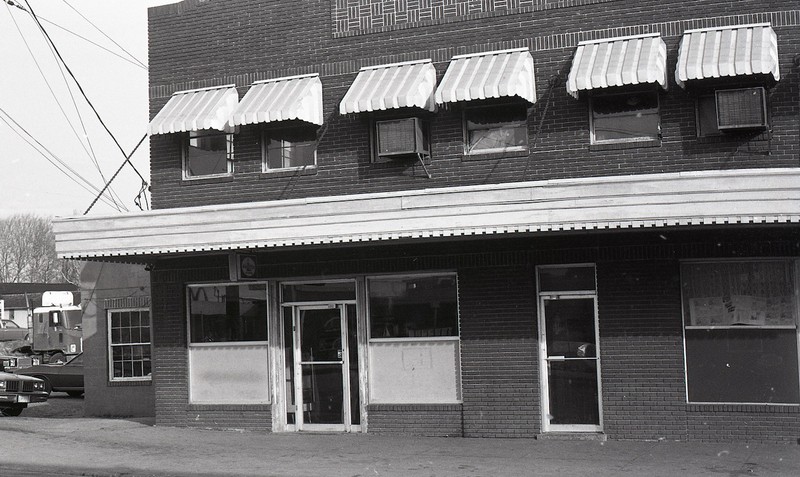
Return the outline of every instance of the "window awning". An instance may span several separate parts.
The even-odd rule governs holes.
[[[122,260],[147,260],[146,256],[277,247],[300,247],[368,242],[396,243],[402,241],[457,239],[481,236],[620,229],[657,229],[667,227],[723,226],[800,223],[800,170],[796,168],[777,168],[667,173],[551,180],[308,198],[168,209],[113,216],[87,216],[53,220],[58,258],[76,259],[126,257]]]
[[[526,48],[497,51],[474,54],[454,56],[435,94],[435,99],[438,104],[494,98],[519,96],[531,103],[536,103],[536,94],[533,58]]]
[[[208,129],[225,130],[230,129],[230,120],[231,114],[238,104],[238,93],[234,84],[224,86],[175,92],[167,103],[151,121],[148,128],[148,135],[166,134],[193,131]]]
[[[435,111],[434,92],[436,84],[436,72],[431,59],[362,68],[340,103],[340,114],[357,113],[411,107],[421,108],[430,111]]]
[[[601,88],[656,83],[667,89],[666,46],[659,33],[649,34],[579,42],[570,71],[567,83],[567,93],[578,98],[578,92]]]
[[[293,120],[300,120],[322,126],[323,120],[322,85],[318,74],[306,75],[278,78],[253,83],[234,112],[232,122],[234,126]]]
[[[686,81],[747,75],[772,75],[777,82],[780,78],[777,45],[777,36],[769,23],[689,30],[684,32],[680,45],[675,76],[677,84],[683,87]]]

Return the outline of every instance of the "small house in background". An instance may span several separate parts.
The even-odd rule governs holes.
[[[149,417],[154,415],[154,392],[152,386],[150,320],[150,284],[149,273],[140,265],[93,262],[84,262],[80,273],[83,301],[83,340],[84,358],[85,416]]]

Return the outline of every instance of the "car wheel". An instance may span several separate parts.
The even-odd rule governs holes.
[[[64,354],[60,352],[55,352],[57,353],[52,354],[49,359],[49,363],[66,362],[66,358]]]
[[[84,393],[83,391],[67,391],[68,396],[75,398],[77,398],[81,397]]]
[[[24,408],[25,407],[19,406],[12,406],[10,407],[0,408],[0,413],[4,416],[12,417],[19,416]]]

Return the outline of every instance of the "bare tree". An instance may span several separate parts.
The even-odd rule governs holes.
[[[30,214],[18,214],[5,218],[0,218],[0,282],[7,283],[30,282],[47,283],[68,282],[78,285],[79,281],[78,267],[74,262],[58,259],[55,248],[55,239],[50,218],[37,216]]]

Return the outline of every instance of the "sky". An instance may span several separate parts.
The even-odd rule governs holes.
[[[60,67],[55,54],[31,14],[0,0],[0,126],[0,218],[19,213],[55,217],[79,216],[84,214],[108,180],[112,177],[145,133],[148,124],[147,7],[177,2],[173,0],[27,0],[60,54],[103,121],[119,143],[124,154],[105,130],[65,68]],[[134,201],[142,188],[142,180],[132,167],[126,164],[111,185],[116,201],[98,200],[88,215],[113,215],[140,211]],[[145,140],[130,160],[145,180],[149,181],[149,145]],[[141,201],[143,209],[148,210],[149,194]],[[10,0],[26,8],[25,0]]]

